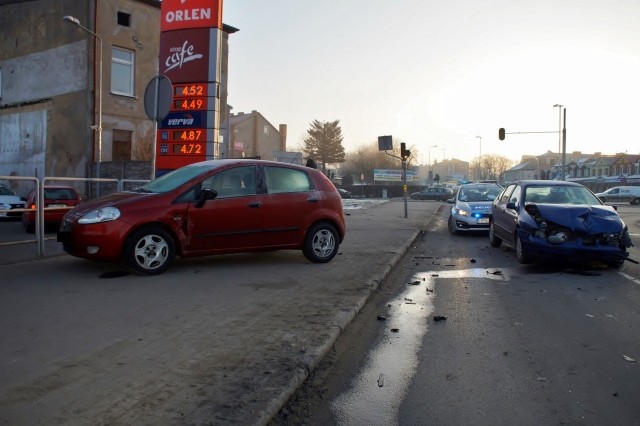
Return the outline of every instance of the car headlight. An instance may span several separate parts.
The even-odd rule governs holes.
[[[95,223],[106,222],[116,220],[120,215],[120,210],[114,207],[105,207],[90,212],[81,217],[78,221],[78,223],[83,224],[91,224]]]
[[[454,209],[454,213],[458,215],[465,216],[469,216],[470,214],[471,213],[467,211],[456,207]]]

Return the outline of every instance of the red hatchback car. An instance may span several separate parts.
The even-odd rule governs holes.
[[[45,185],[44,190],[44,225],[57,225],[61,222],[64,215],[72,208],[80,204],[81,198],[74,187],[69,186],[51,185]],[[36,215],[36,211],[30,211],[22,213],[22,222],[25,228],[28,233],[33,233],[35,229]],[[28,194],[26,201],[26,208],[35,210],[38,196],[35,189]]]
[[[289,164],[257,160],[229,160],[208,161],[192,164],[170,172],[137,189],[110,195],[84,203],[66,214],[58,232],[58,240],[69,254],[83,258],[117,262],[122,260],[135,272],[148,275],[161,273],[170,265],[175,256],[187,257],[229,253],[289,249],[299,249],[311,261],[321,263],[330,261],[336,254],[345,234],[345,225],[340,195],[331,181],[320,170]]]

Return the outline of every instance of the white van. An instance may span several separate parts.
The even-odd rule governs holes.
[[[595,194],[602,202],[607,203],[624,202],[629,201],[633,205],[640,204],[640,186],[619,186],[608,189],[604,192]]]

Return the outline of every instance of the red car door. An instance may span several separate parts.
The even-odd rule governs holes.
[[[248,250],[261,247],[263,243],[263,210],[259,201],[260,196],[256,194],[256,166],[243,166],[222,171],[202,182],[202,188],[214,189],[218,194],[215,199],[206,201],[201,207],[196,207],[196,202],[189,203],[187,218],[187,245],[189,251],[220,253],[228,251]]]
[[[264,240],[266,245],[271,246],[296,245],[304,238],[304,234],[311,221],[313,220],[314,212],[322,206],[322,192],[315,189],[308,174],[301,170],[275,166],[265,166],[264,171],[267,193],[262,196],[262,207],[264,214]]]

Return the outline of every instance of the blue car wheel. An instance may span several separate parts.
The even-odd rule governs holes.
[[[522,244],[521,239],[516,233],[515,240],[515,244],[516,254],[518,261],[522,264],[528,264],[532,262],[532,257],[530,254],[526,253]]]

